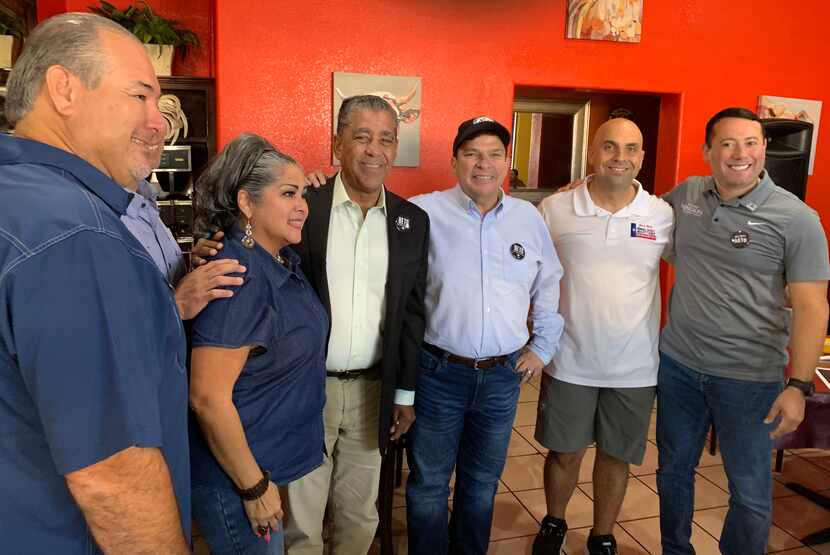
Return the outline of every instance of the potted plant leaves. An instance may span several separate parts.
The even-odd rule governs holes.
[[[97,14],[112,20],[123,26],[143,42],[158,76],[170,76],[174,48],[179,48],[182,56],[186,56],[188,46],[199,46],[199,39],[194,32],[180,27],[177,21],[164,18],[155,13],[147,3],[142,2],[135,6],[130,6],[123,10],[119,10],[112,4],[104,0],[100,0],[100,6],[90,6],[90,10]]]
[[[26,27],[23,19],[10,9],[0,3],[0,68],[11,68],[18,52],[26,31]]]

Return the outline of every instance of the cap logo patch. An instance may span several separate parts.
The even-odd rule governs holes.
[[[494,122],[494,120],[486,116],[481,116],[476,118],[472,121],[473,126],[474,125],[475,125],[486,122]]]

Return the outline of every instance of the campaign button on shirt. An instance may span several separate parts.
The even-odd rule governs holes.
[[[640,238],[649,240],[654,241],[656,240],[656,232],[654,226],[646,224],[642,224],[634,222],[630,223],[630,236],[634,238]]]
[[[518,260],[524,259],[526,254],[524,248],[521,244],[517,243],[513,243],[510,248],[510,252],[513,257]]]
[[[742,230],[738,230],[731,236],[730,240],[733,247],[741,249],[749,245],[750,241],[750,237],[746,232]]]

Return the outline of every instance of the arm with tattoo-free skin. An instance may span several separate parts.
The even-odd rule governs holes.
[[[232,297],[234,293],[225,287],[242,285],[243,281],[242,277],[226,275],[233,273],[244,273],[247,269],[235,260],[223,259],[204,263],[196,267],[181,279],[175,290],[175,298],[181,319],[188,320],[195,318],[210,302],[216,299]]]
[[[171,554],[186,554],[191,552],[182,530],[180,516],[168,468],[159,448],[130,447],[88,467],[68,473],[65,477],[68,488],[82,512],[93,536],[103,552],[121,555],[162,553]]]
[[[797,282],[788,284],[792,308],[792,316],[790,346],[790,357],[791,377],[803,381],[812,382],[814,375],[816,363],[821,352],[826,333],[828,318],[827,281],[815,282]],[[773,404],[765,420],[766,423],[771,423],[777,416],[781,416],[780,424],[770,434],[773,439],[794,431],[804,418],[805,399],[803,393],[794,387],[786,387]]]
[[[250,347],[231,349],[215,347],[195,347],[192,352],[190,403],[213,455],[234,483],[238,489],[250,489],[262,479],[263,473],[250,450],[240,418],[232,399],[233,388],[248,357]],[[277,529],[283,516],[280,496],[276,485],[271,481],[265,494],[253,501],[242,500],[254,534],[259,535],[258,527]],[[270,540],[270,535],[266,534],[265,539]]]
[[[179,282],[175,290],[175,297],[181,320],[190,320],[196,317],[211,301],[221,298],[233,297],[233,292],[225,287],[242,285],[243,279],[237,276],[227,276],[232,273],[244,273],[247,269],[235,260],[219,260],[208,262],[207,258],[215,256],[222,247],[221,240],[224,236],[223,231],[217,231],[209,239],[201,238],[195,245],[191,254],[191,261],[193,269]]]

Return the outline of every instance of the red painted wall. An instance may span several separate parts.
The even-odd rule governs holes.
[[[389,183],[392,190],[409,195],[451,185],[450,151],[457,124],[468,117],[487,113],[509,124],[515,85],[646,91],[681,94],[663,102],[682,117],[679,124],[661,121],[661,133],[679,138],[679,160],[658,172],[657,191],[666,191],[676,177],[707,172],[699,151],[705,122],[715,111],[732,104],[755,108],[760,93],[823,100],[830,96],[830,74],[825,67],[830,48],[825,38],[825,1],[805,0],[784,4],[777,0],[645,0],[643,41],[637,45],[564,39],[565,0],[470,0],[405,2],[400,0],[319,0],[259,2],[248,0],[219,0],[215,6],[216,67],[220,143],[224,144],[236,134],[249,130],[263,134],[311,168],[329,167],[331,143],[332,71],[344,71],[421,76],[423,80],[421,167],[395,168]],[[830,175],[830,124],[826,122],[819,141],[815,170],[808,187],[808,201],[830,222],[830,196],[824,191]],[[677,141],[658,149],[666,161]]]
[[[201,43],[200,48],[189,48],[185,59],[178,54],[174,58],[173,75],[200,76],[211,76],[213,72],[213,0],[148,0],[148,4],[158,15],[180,22],[180,27],[191,30],[197,34]],[[89,5],[99,5],[98,0],[37,0],[38,21],[56,14],[72,11],[88,11]],[[138,4],[138,1],[120,0],[108,0],[121,10],[132,4]]]

